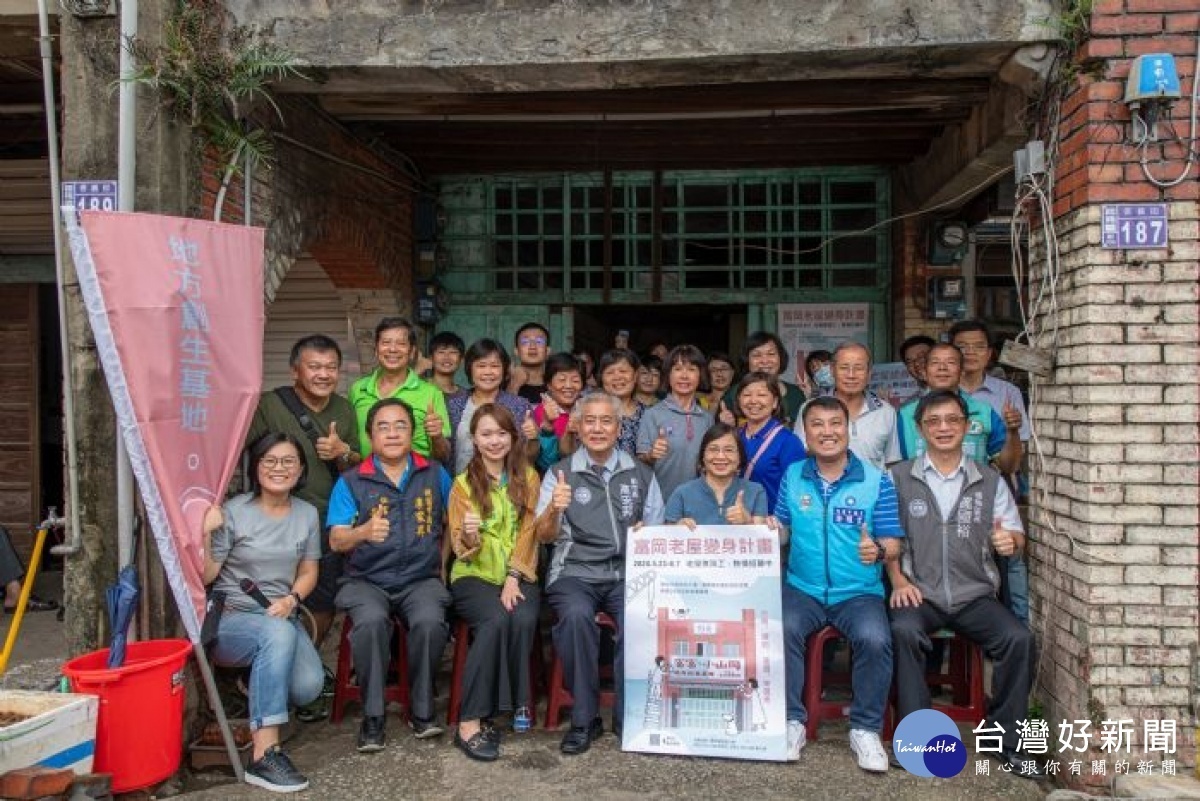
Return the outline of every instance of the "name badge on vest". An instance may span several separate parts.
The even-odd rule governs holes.
[[[835,507],[833,511],[833,519],[836,524],[844,524],[858,526],[865,524],[866,516],[866,511],[862,509],[839,507]]]

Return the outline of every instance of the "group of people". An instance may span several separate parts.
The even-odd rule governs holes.
[[[1007,478],[1017,470],[1029,426],[1018,389],[987,374],[989,334],[979,322],[957,324],[945,344],[913,337],[900,353],[923,393],[897,410],[869,390],[871,352],[849,341],[829,353],[810,354],[787,381],[788,352],[775,333],[749,335],[739,361],[683,344],[638,357],[623,336],[594,362],[587,354],[551,353],[549,330],[535,322],[519,328],[510,351],[492,338],[470,344],[445,331],[428,342],[428,372],[418,371],[417,330],[403,318],[384,318],[375,329],[376,368],[338,395],[342,355],[335,341],[319,334],[302,338],[291,349],[292,385],[263,393],[248,435],[250,490],[205,517],[206,575],[227,597],[212,652],[219,664],[250,666],[250,723],[255,748],[246,781],[277,791],[302,790],[308,782],[278,745],[290,703],[304,708],[320,695],[322,669],[315,645],[295,620],[300,604],[312,612],[318,645],[339,610],[346,614],[353,665],[364,703],[356,747],[364,753],[385,748],[384,695],[397,617],[404,628],[411,732],[420,739],[442,734],[434,706],[434,678],[450,633],[448,613],[467,623],[470,635],[454,744],[470,758],[487,762],[500,757],[502,715],[516,732],[529,728],[533,703],[529,665],[543,598],[553,615],[552,640],[574,703],[561,752],[583,754],[604,730],[598,714],[601,611],[616,621],[614,730],[620,736],[625,540],[629,527],[670,523],[687,525],[766,524],[789,548],[783,580],[789,756],[797,759],[804,744],[804,657],[807,637],[829,623],[845,634],[852,656],[851,746],[864,770],[886,771],[889,763],[878,735],[894,674],[900,715],[930,705],[924,678],[933,631],[947,626],[976,642],[996,664],[992,715],[1011,733],[1029,692],[1032,637],[1024,624],[1023,531]],[[256,601],[241,590],[241,578],[252,578],[266,599]]]

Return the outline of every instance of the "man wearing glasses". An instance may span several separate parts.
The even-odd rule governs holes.
[[[832,370],[834,381],[834,396],[844,403],[849,413],[849,447],[859,458],[880,469],[901,459],[895,408],[867,388],[870,382],[872,361],[868,349],[860,343],[847,342],[839,345],[832,354]],[[798,421],[794,432],[804,440],[804,427],[802,421]]]
[[[920,392],[924,392],[927,388],[924,371],[929,350],[937,343],[931,337],[923,335],[917,335],[907,338],[901,345],[899,351],[900,358],[905,365],[907,371],[917,384]]]
[[[955,324],[949,331],[949,340],[964,354],[960,387],[974,399],[986,403],[1004,419],[1010,438],[1018,441],[1022,456],[1031,433],[1031,427],[1020,390],[1013,384],[1003,379],[988,374],[987,369],[993,355],[990,334],[985,324],[977,320],[967,320]],[[1027,624],[1029,619],[1028,596],[1028,571],[1023,558],[1008,559],[1007,571],[1010,605],[1017,617]],[[1006,472],[1010,482],[1010,489],[1019,486],[1019,464],[1021,456],[1018,456],[1018,468]]]
[[[958,391],[936,388],[918,401],[914,416],[927,447],[921,455],[893,467],[891,473],[899,499],[900,516],[907,544],[899,563],[887,564],[892,593],[889,599],[899,718],[930,706],[930,691],[925,679],[927,656],[933,645],[928,633],[947,627],[978,645],[993,662],[991,701],[986,724],[975,730],[998,731],[990,727],[996,724],[1003,728],[1001,762],[1028,779],[1042,776],[1035,764],[1019,753],[1017,721],[1026,718],[1034,643],[1031,633],[996,597],[1002,583],[998,558],[1020,553],[1026,542],[1014,498],[997,470],[969,457],[962,447],[971,421],[967,402]]]
[[[451,599],[444,583],[444,517],[452,479],[440,464],[412,451],[415,417],[412,408],[398,398],[383,398],[370,407],[365,420],[372,454],[353,470],[345,472],[335,486],[329,504],[328,521],[332,548],[346,554],[345,575],[336,597],[337,607],[345,610],[354,627],[349,636],[353,662],[363,699],[363,716],[356,745],[363,754],[384,749],[384,684],[390,661],[393,615],[398,615],[405,627],[409,675],[400,679],[410,681],[409,722],[415,737],[422,739],[438,736],[443,731],[434,716],[433,682],[449,632],[445,615]]]
[[[997,468],[1006,473],[1016,469],[1021,460],[1021,446],[1014,429],[1012,437],[1004,420],[984,402],[973,398],[959,387],[964,355],[953,345],[941,343],[931,348],[926,361],[925,374],[930,390],[945,390],[958,393],[968,408],[968,419],[963,448],[968,457],[980,463],[994,462]],[[899,443],[902,456],[906,459],[918,457],[925,452],[927,444],[915,419],[915,411],[920,399],[914,397],[899,409]]]
[[[510,379],[509,392],[524,398],[532,405],[536,406],[542,402],[542,396],[546,391],[544,372],[549,352],[549,333],[547,328],[537,322],[528,322],[517,331],[514,341],[517,359]]]

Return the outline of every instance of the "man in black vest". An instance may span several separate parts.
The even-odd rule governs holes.
[[[372,454],[356,468],[343,474],[331,494],[328,515],[332,548],[346,555],[344,577],[335,601],[354,623],[349,638],[353,662],[363,699],[363,717],[357,742],[359,752],[374,752],[384,748],[384,685],[390,659],[393,614],[405,624],[409,676],[400,678],[410,682],[410,724],[417,739],[435,737],[444,731],[434,718],[433,681],[449,632],[445,614],[451,598],[444,584],[444,518],[451,481],[441,464],[412,452],[413,410],[397,397],[377,401],[366,414]]]
[[[930,692],[925,680],[926,658],[932,647],[929,633],[947,627],[977,644],[994,663],[989,728],[981,726],[978,732],[1000,733],[995,727],[1003,728],[1001,762],[1028,779],[1042,776],[1032,758],[1019,754],[1017,721],[1026,719],[1034,644],[1032,633],[997,599],[1001,572],[995,556],[1010,556],[1024,548],[1025,539],[1016,503],[997,470],[966,457],[962,446],[969,420],[967,404],[955,390],[933,390],[919,401],[913,417],[929,449],[922,456],[900,463],[892,471],[908,546],[899,564],[889,563],[891,620],[899,718],[930,706]]]

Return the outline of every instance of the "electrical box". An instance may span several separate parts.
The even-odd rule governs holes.
[[[1153,53],[1138,56],[1133,62],[1126,84],[1124,100],[1126,104],[1141,103],[1149,101],[1173,101],[1181,98],[1181,85],[1174,57],[1166,53]]]
[[[941,276],[928,279],[927,316],[932,319],[948,320],[958,320],[966,318],[965,279],[961,276]]]
[[[929,228],[929,245],[927,255],[927,260],[930,265],[939,266],[947,266],[960,263],[965,255],[968,243],[968,230],[966,224],[961,222],[937,222]]]

